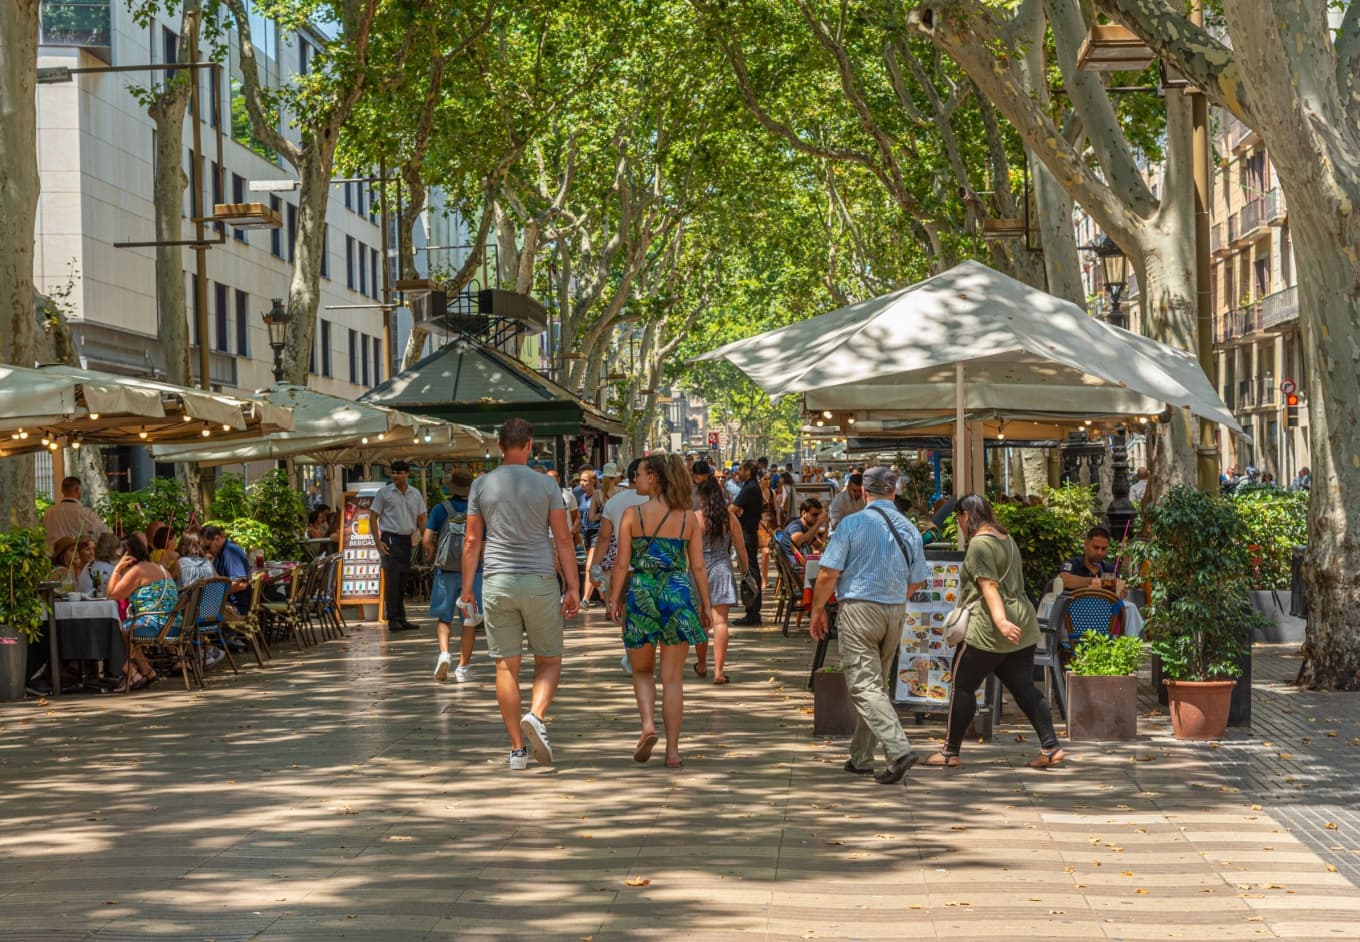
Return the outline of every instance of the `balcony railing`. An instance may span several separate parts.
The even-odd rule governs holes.
[[[1225,231],[1225,226],[1223,222],[1213,223],[1211,230],[1211,253],[1216,254],[1222,251],[1227,247],[1224,239]]]
[[[1237,242],[1239,236],[1239,213],[1232,213],[1227,220],[1227,238],[1229,243]]]
[[[1281,223],[1286,219],[1287,211],[1284,195],[1278,187],[1272,189],[1264,195],[1264,221],[1269,225]]]
[[[1257,230],[1264,227],[1264,201],[1261,196],[1257,196],[1245,203],[1239,213],[1238,223],[1239,227],[1238,236],[1242,238],[1247,238]]]
[[[1236,392],[1237,408],[1244,409],[1266,407],[1271,407],[1276,404],[1277,390],[1274,378],[1270,373],[1265,375],[1254,377],[1238,382]]]
[[[109,0],[41,0],[39,45],[60,46],[73,46],[89,49],[107,61],[110,47],[112,22]]]
[[[1214,343],[1224,343],[1234,338],[1236,324],[1233,312],[1227,312],[1214,317]]]
[[[1262,311],[1262,328],[1269,328],[1281,325],[1297,319],[1299,315],[1298,286],[1291,286],[1266,297],[1261,303]]]
[[[1255,132],[1231,113],[1224,112],[1224,136],[1229,150],[1233,150]]]

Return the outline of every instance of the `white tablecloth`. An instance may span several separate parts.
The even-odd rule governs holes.
[[[119,620],[118,602],[108,599],[69,601],[58,599],[55,603],[55,616],[57,620],[77,619],[103,619],[110,618],[114,620]]]

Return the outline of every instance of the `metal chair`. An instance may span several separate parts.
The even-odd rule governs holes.
[[[267,643],[260,617],[260,605],[262,597],[264,581],[264,573],[257,573],[251,578],[249,600],[244,612],[224,612],[223,621],[226,627],[240,634],[247,639],[257,660],[257,665],[263,667],[263,658],[272,656]]]
[[[803,580],[781,547],[772,544],[771,551],[779,576],[778,601],[775,619],[781,623],[781,631],[784,636],[790,636],[790,624],[796,612],[798,626],[801,626],[802,617],[809,610],[803,603]]]
[[[1063,633],[1069,596],[1057,595],[1052,598],[1051,607],[1046,618],[1040,618],[1040,624],[1044,643],[1036,650],[1034,666],[1044,671],[1043,679],[1045,696],[1051,703],[1056,701],[1062,718],[1067,719],[1067,694],[1065,682],[1065,672],[1062,654]]]
[[[191,585],[179,594],[175,605],[169,610],[152,610],[139,612],[131,616],[123,626],[125,644],[130,662],[138,651],[154,650],[171,657],[181,670],[186,690],[191,689],[190,672],[197,683],[202,687],[202,679],[195,654],[196,620],[192,613],[197,611],[199,590],[197,585]],[[132,670],[125,671],[124,692],[129,692]],[[153,616],[165,616],[164,622],[158,628],[154,623]]]
[[[216,577],[208,579],[204,579],[195,584],[199,591],[199,600],[197,608],[197,636],[200,657],[203,651],[203,643],[219,643],[223,649],[229,665],[235,673],[240,673],[224,634],[224,615],[232,579],[225,577]]]

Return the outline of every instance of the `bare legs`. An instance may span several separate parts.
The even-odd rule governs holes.
[[[673,768],[680,768],[681,762],[678,743],[683,711],[683,676],[688,657],[688,644],[661,645],[662,714],[666,737],[666,766]],[[656,696],[654,672],[656,649],[648,645],[629,651],[633,685],[642,725],[640,741],[655,733],[654,713]]]
[[[500,658],[496,663],[496,690],[498,705],[513,749],[525,748],[520,726],[522,715],[522,704],[519,680],[520,656]],[[539,719],[544,719],[557,689],[561,671],[561,655],[549,657],[535,656],[534,678],[532,692],[531,710]]]
[[[726,683],[725,667],[729,635],[729,617],[730,605],[718,605],[712,607],[712,621],[711,630],[714,647],[714,683]],[[703,653],[699,657],[703,660]],[[705,647],[700,644],[699,648]]]

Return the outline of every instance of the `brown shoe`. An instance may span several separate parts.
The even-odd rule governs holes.
[[[939,752],[925,759],[922,764],[929,767],[946,768],[954,768],[960,766],[960,756],[943,752]]]

